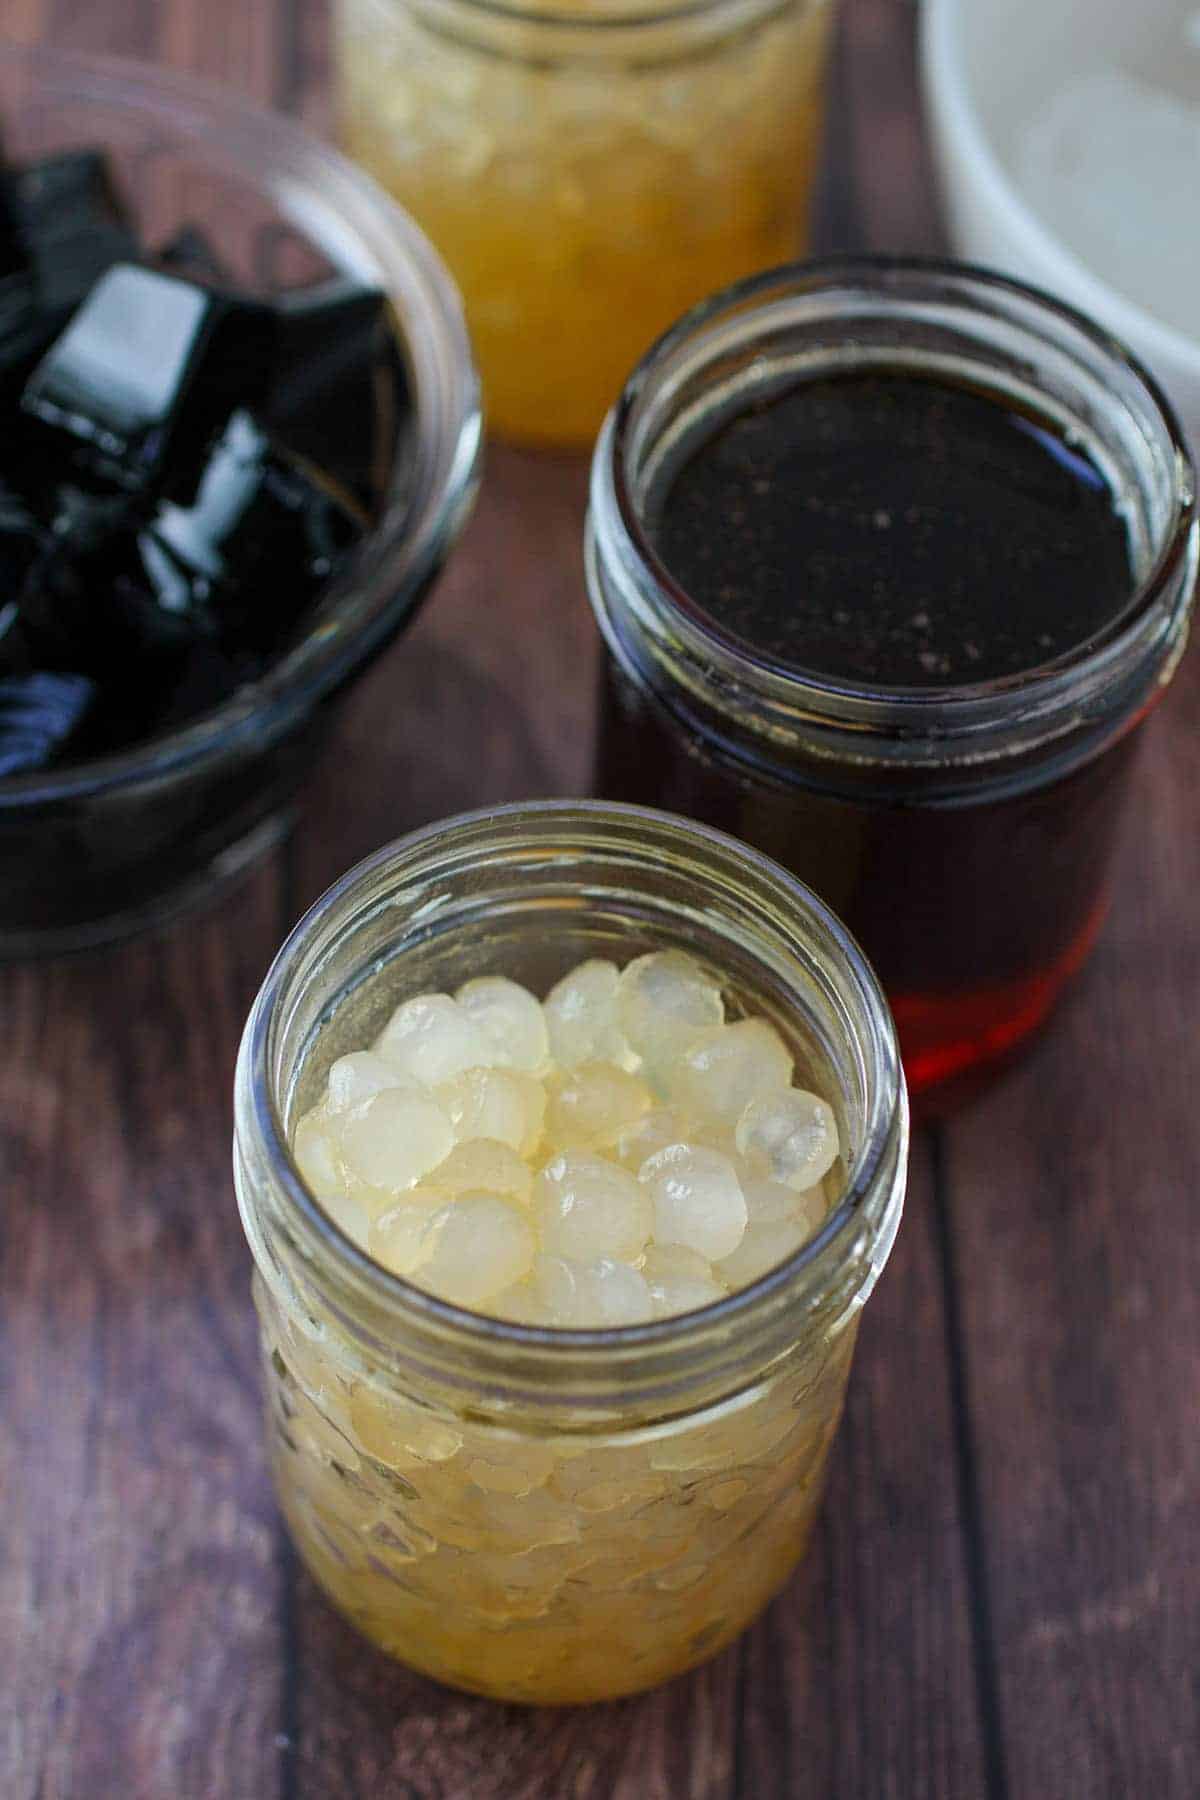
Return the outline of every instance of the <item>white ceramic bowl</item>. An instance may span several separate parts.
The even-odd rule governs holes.
[[[1045,225],[1019,181],[1021,132],[1065,82],[1096,72],[1137,64],[1146,46],[1185,32],[1189,21],[1200,18],[1199,0],[1017,0],[921,0],[921,68],[933,152],[955,253],[964,259],[1012,273],[1068,301],[1124,340],[1155,374],[1174,402],[1194,445],[1200,445],[1200,296],[1197,301],[1197,336],[1186,335],[1115,289]],[[1178,228],[1195,229],[1185,217]]]

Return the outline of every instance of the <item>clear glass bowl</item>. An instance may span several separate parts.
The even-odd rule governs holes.
[[[232,879],[288,831],[297,793],[331,718],[331,703],[411,618],[464,524],[477,482],[481,428],[479,388],[456,290],[436,254],[413,222],[352,164],[293,123],[239,102],[194,80],[131,63],[0,45],[0,105],[7,155],[16,162],[60,149],[98,144],[108,151],[145,241],[157,244],[187,222],[200,226],[238,280],[262,294],[341,272],[388,292],[406,340],[413,399],[382,514],[352,562],[321,600],[303,637],[263,677],[187,727],[113,756],[58,770],[0,780],[0,958],[85,948],[157,924]]]

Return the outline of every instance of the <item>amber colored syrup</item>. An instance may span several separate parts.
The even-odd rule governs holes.
[[[967,1102],[1010,1062],[1047,1021],[1066,986],[1085,963],[1104,922],[1108,900],[1102,896],[1078,933],[1053,962],[1035,972],[1008,981],[954,994],[892,993],[891,1004],[915,1118],[935,1118]]]
[[[904,367],[854,367],[795,380],[697,426],[668,455],[645,501],[647,533],[664,568],[724,635],[778,667],[875,691],[950,690],[963,683],[1015,681],[1051,660],[1088,645],[1125,606],[1134,587],[1128,531],[1106,476],[1085,447],[1029,402]],[[678,722],[675,702],[615,680],[603,707],[598,778],[601,793],[663,805],[706,819],[777,859],[817,890],[864,946],[892,1003],[911,1090],[922,1112],[945,1110],[996,1073],[1042,1025],[1096,936],[1134,738],[1129,731],[1074,769],[1057,739],[1019,763],[875,762],[859,753],[835,760],[802,743],[776,753],[736,719]]]
[[[904,1064],[917,1111],[926,1117],[959,1106],[1007,1066],[1047,1020],[1067,983],[1083,963],[1103,922],[1108,869],[1128,787],[1137,735],[1130,730],[1094,760],[1055,779],[994,799],[926,805],[910,790],[903,804],[869,792],[822,792],[825,767],[763,770],[688,731],[648,692],[608,665],[601,705],[596,787],[607,798],[658,806],[700,819],[759,849],[795,873],[828,903],[861,944],[879,975],[896,1019]]]

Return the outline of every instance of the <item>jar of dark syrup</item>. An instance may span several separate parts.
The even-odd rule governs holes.
[[[686,812],[741,837],[795,871],[841,915],[874,961],[894,1009],[910,1084],[927,1113],[974,1091],[1040,1027],[1093,943],[1104,915],[1106,879],[1141,722],[1166,689],[1185,644],[1198,564],[1193,468],[1174,416],[1150,377],[1111,339],[1054,300],[1003,278],[955,265],[851,259],[776,270],[726,291],[686,315],[642,360],[605,426],[595,452],[586,550],[590,595],[607,647],[595,783],[600,795]]]

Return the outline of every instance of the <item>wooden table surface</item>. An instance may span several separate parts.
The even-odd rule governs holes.
[[[1200,834],[1196,829],[1200,659],[1194,654],[1148,734],[1108,932],[1048,1037],[984,1104],[915,1142],[908,1211],[892,1263],[868,1311],[823,1519],[806,1567],[743,1640],[699,1672],[636,1701],[561,1713],[502,1708],[439,1689],[369,1650],[317,1595],[284,1538],[264,1470],[248,1264],[229,1183],[230,1085],[240,1025],[276,944],[306,902],[360,855],[412,825],[489,800],[585,790],[596,644],[579,574],[584,467],[493,449],[477,513],[431,608],[357,691],[299,834],[215,911],[111,954],[0,973],[0,1793],[4,1800],[376,1800],[863,1800],[863,1796],[1160,1800],[1197,1793],[1200,1743],[1200,1232],[1193,1223],[1200,1178]],[[0,32],[151,56],[207,74],[326,126],[327,15],[307,0],[2,0]],[[845,0],[822,234],[826,242],[918,250],[938,241],[915,104],[909,0]]]

